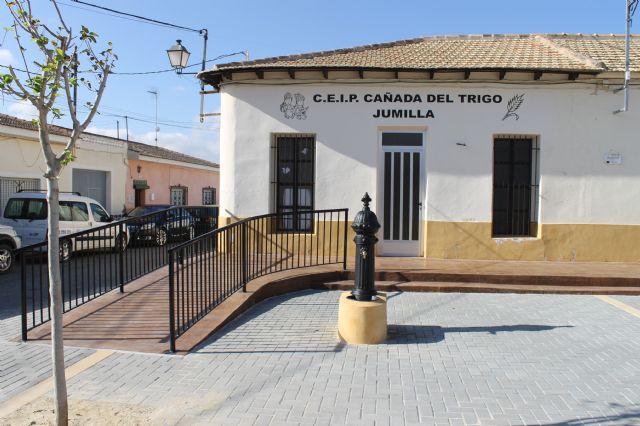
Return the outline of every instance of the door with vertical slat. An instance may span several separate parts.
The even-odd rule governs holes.
[[[389,256],[422,256],[422,173],[423,133],[412,133],[384,132],[382,136],[382,156],[381,173],[382,215],[378,214],[382,227],[382,236],[378,254]]]

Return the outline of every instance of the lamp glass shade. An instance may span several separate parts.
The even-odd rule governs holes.
[[[176,44],[170,47],[167,51],[170,63],[173,68],[179,69],[186,68],[190,54],[186,47],[182,46],[179,39]]]

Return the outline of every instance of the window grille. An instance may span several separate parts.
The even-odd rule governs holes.
[[[275,212],[280,215],[277,225],[277,231],[304,232],[311,232],[313,228],[313,220],[310,212],[314,209],[315,159],[315,137],[307,135],[277,135],[272,148],[273,167],[272,188]]]
[[[216,188],[211,187],[207,187],[202,189],[202,204],[205,205],[216,205]]]
[[[531,136],[502,135],[494,137],[493,203],[492,237],[519,237],[536,236],[538,223],[539,177],[539,149],[538,138]]]
[[[181,186],[171,186],[170,189],[170,201],[171,205],[187,205],[188,188]]]
[[[0,215],[6,205],[8,200],[11,195],[21,190],[26,191],[38,191],[41,189],[40,184],[40,179],[19,178],[7,177],[0,177]]]

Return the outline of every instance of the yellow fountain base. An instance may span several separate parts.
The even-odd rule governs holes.
[[[339,337],[345,342],[351,344],[376,344],[384,342],[387,336],[387,294],[379,292],[375,300],[371,301],[357,301],[351,297],[351,292],[343,292],[340,298],[339,307],[338,330]]]

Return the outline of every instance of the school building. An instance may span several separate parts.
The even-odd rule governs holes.
[[[199,78],[221,92],[221,173],[220,214],[232,220],[273,212],[303,213],[308,210],[349,207],[351,218],[361,208],[360,197],[367,191],[383,228],[379,231],[378,255],[458,259],[500,259],[582,261],[640,261],[640,38],[631,37],[630,108],[622,113],[625,70],[625,38],[621,35],[524,34],[518,35],[438,36],[329,51],[223,64],[199,74]],[[294,219],[284,231],[312,233],[316,224]]]

